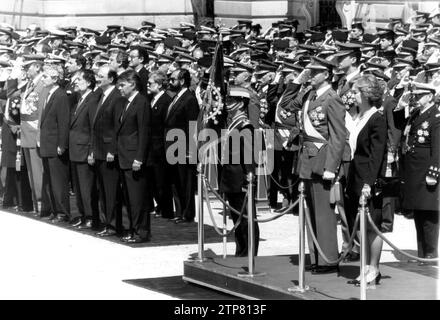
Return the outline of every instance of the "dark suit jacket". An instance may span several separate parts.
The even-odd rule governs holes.
[[[80,162],[87,162],[87,158],[90,152],[91,146],[91,131],[93,119],[93,110],[96,110],[96,106],[100,98],[100,96],[94,92],[90,92],[80,105],[75,106],[72,111],[70,124],[69,141],[69,156],[71,161]]]
[[[342,160],[348,161],[350,158],[350,150],[346,148],[347,130],[345,126],[345,107],[340,98],[333,89],[330,88],[314,101],[309,103],[308,112],[309,117],[313,113],[323,114],[323,118],[313,127],[322,135],[324,144],[319,150],[312,141],[307,141],[307,135],[304,134],[304,140],[299,159],[298,169],[301,178],[310,179],[312,174],[322,175],[325,170],[337,173],[339,167]],[[302,107],[312,91],[308,91],[298,95],[292,104],[293,109],[303,108]]]
[[[148,155],[147,165],[151,165],[159,163],[164,163],[165,159],[165,155],[164,132],[165,132],[164,123],[167,112],[172,99],[165,91],[162,95],[151,108],[151,148]]]
[[[173,129],[180,129],[184,132],[187,139],[187,146],[186,151],[189,156],[189,139],[191,139],[189,129],[189,121],[197,121],[199,111],[199,107],[197,99],[192,91],[187,89],[172,106],[170,111],[165,119],[165,139],[168,132]],[[172,145],[177,138],[172,141],[165,141],[166,150]]]
[[[92,149],[94,156],[94,158],[98,160],[106,160],[107,152],[116,155],[117,153],[116,128],[115,118],[116,119],[118,113],[117,106],[123,103],[125,100],[120,94],[119,90],[115,87],[101,105],[97,104],[96,105],[93,111],[92,126]]]
[[[40,124],[40,152],[42,157],[54,157],[58,156],[57,151],[57,146],[67,150],[69,143],[70,110],[69,106],[68,97],[62,88],[58,88],[52,95],[46,105],[42,113]]]
[[[150,130],[151,112],[150,101],[144,96],[138,93],[126,111],[124,111],[128,103],[128,100],[120,100],[118,108],[119,112],[116,120],[117,148],[119,163],[121,169],[131,169],[134,160],[141,161],[144,165],[146,162],[147,154],[150,147]]]
[[[147,90],[149,74],[145,67],[143,67],[139,70],[138,74],[140,78],[141,82],[142,90],[139,92],[142,94],[146,96],[147,94]]]
[[[65,84],[65,91],[67,95],[70,109],[73,110],[77,104],[80,98],[80,94],[79,93],[74,91],[74,84],[70,81]]]
[[[367,184],[373,187],[375,181],[380,175],[381,168],[384,163],[387,137],[387,129],[385,117],[381,113],[377,112],[372,115],[364,127],[359,133],[355,153],[350,165],[350,167],[347,188],[348,191],[360,196],[364,184]]]

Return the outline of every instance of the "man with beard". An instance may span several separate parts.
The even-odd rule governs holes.
[[[95,165],[100,198],[103,208],[103,215],[99,218],[104,225],[104,229],[97,233],[98,236],[105,237],[113,235],[120,231],[122,218],[121,205],[122,195],[120,187],[119,168],[117,153],[116,128],[115,123],[118,101],[122,99],[120,92],[116,87],[117,79],[116,71],[110,69],[109,65],[105,65],[99,68],[97,75],[97,84],[101,89],[103,93],[100,100],[96,106],[96,110],[92,112],[93,116],[92,125],[92,135],[91,152],[88,158],[89,165]]]
[[[173,210],[171,186],[165,182],[165,163],[166,159],[165,155],[164,132],[164,122],[167,111],[172,99],[167,93],[164,86],[166,82],[166,74],[159,72],[155,72],[150,75],[148,82],[148,91],[151,101],[151,140],[152,146],[149,152],[146,165],[147,175],[150,182],[148,187],[150,190],[150,194],[154,195],[157,204],[155,217],[173,219]]]
[[[171,75],[169,84],[172,91],[177,92],[168,108],[165,120],[165,147],[167,160],[168,164],[166,169],[167,183],[174,185],[176,192],[176,196],[180,209],[176,214],[175,223],[193,222],[195,215],[195,191],[196,183],[195,179],[196,173],[196,159],[192,159],[197,155],[191,153],[189,141],[192,139],[190,131],[190,122],[196,122],[198,117],[199,107],[196,96],[188,89],[191,84],[191,79],[189,71],[184,69],[177,69]],[[178,137],[171,135],[167,138],[167,133],[174,129],[178,129],[184,132],[184,141],[179,141]],[[185,146],[184,152],[180,155],[181,148],[177,148],[177,155],[172,150],[176,151],[176,146]]]

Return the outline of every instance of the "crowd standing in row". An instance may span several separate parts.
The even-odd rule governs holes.
[[[344,247],[353,231],[360,195],[368,196],[370,212],[377,227],[383,232],[392,232],[394,213],[398,211],[414,217],[417,234],[418,256],[428,258],[437,258],[439,202],[438,176],[440,172],[439,138],[440,108],[438,102],[440,83],[440,11],[430,13],[420,12],[407,23],[398,18],[391,20],[388,26],[367,34],[362,23],[354,23],[349,30],[336,26],[316,26],[298,33],[298,21],[286,19],[275,23],[262,34],[260,26],[242,20],[233,28],[199,26],[183,23],[177,28],[161,29],[146,21],[140,29],[111,25],[101,32],[85,28],[70,27],[46,31],[30,25],[26,35],[21,35],[8,25],[0,29],[1,98],[4,102],[2,134],[2,166],[6,172],[3,206],[20,206],[20,210],[31,211],[56,223],[68,222],[75,228],[94,228],[99,236],[121,235],[124,242],[142,242],[150,240],[150,213],[182,223],[193,222],[195,214],[194,204],[196,165],[189,161],[173,164],[167,163],[166,154],[173,142],[164,139],[171,129],[182,129],[190,138],[189,121],[196,121],[204,102],[214,50],[219,40],[223,43],[225,80],[230,86],[223,115],[227,115],[226,122],[215,123],[230,128],[274,129],[275,141],[265,147],[274,149],[273,170],[270,177],[269,204],[274,211],[281,211],[295,201],[298,194],[296,180],[304,180],[314,233],[328,260],[338,260],[336,207],[342,219]],[[245,175],[254,167],[224,165],[218,184],[232,207],[240,211],[244,200]],[[368,234],[369,255],[368,282],[380,281],[379,264],[382,241],[370,227]],[[317,274],[337,271],[337,264],[327,264],[309,240],[312,264],[308,268]],[[243,219],[235,233],[238,257],[247,255],[247,220]],[[80,217],[71,217],[69,205],[69,185],[73,185]],[[130,226],[122,226],[122,209],[126,206]],[[358,251],[355,245],[347,260],[358,260]],[[279,191],[284,196],[283,207],[279,208],[277,202]],[[258,249],[258,227],[256,223],[256,253]],[[232,218],[237,221],[238,216],[231,211]]]

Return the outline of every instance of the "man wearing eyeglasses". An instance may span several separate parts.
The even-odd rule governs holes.
[[[165,148],[168,165],[166,171],[167,176],[166,179],[167,183],[174,185],[177,193],[177,201],[181,208],[176,212],[175,223],[193,222],[195,215],[195,187],[196,183],[195,179],[196,169],[196,165],[192,164],[191,157],[197,155],[191,155],[188,142],[191,138],[191,134],[189,129],[190,121],[197,121],[199,111],[199,107],[197,99],[194,94],[189,88],[191,84],[191,77],[189,71],[185,69],[178,69],[171,74],[170,81],[170,89],[176,93],[173,100],[169,106],[167,112],[165,119]],[[167,140],[167,133],[174,129],[181,129],[185,134],[185,154],[179,154],[180,147],[176,152],[171,151],[171,147],[175,148],[175,144],[179,145],[183,143],[171,135]]]
[[[145,64],[147,64],[149,60],[148,52],[142,47],[137,46],[133,47],[129,54],[129,67],[133,69],[139,76],[141,81],[141,87],[140,93],[146,96],[147,92],[148,80],[149,77],[147,69],[145,68]]]

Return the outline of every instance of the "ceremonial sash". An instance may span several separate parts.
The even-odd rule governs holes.
[[[306,103],[304,107],[304,130],[307,136],[326,141],[326,140],[314,127],[311,122],[310,118],[308,114],[308,110],[310,101],[306,101]],[[318,142],[313,142],[315,146],[319,149],[322,147],[324,143]]]

